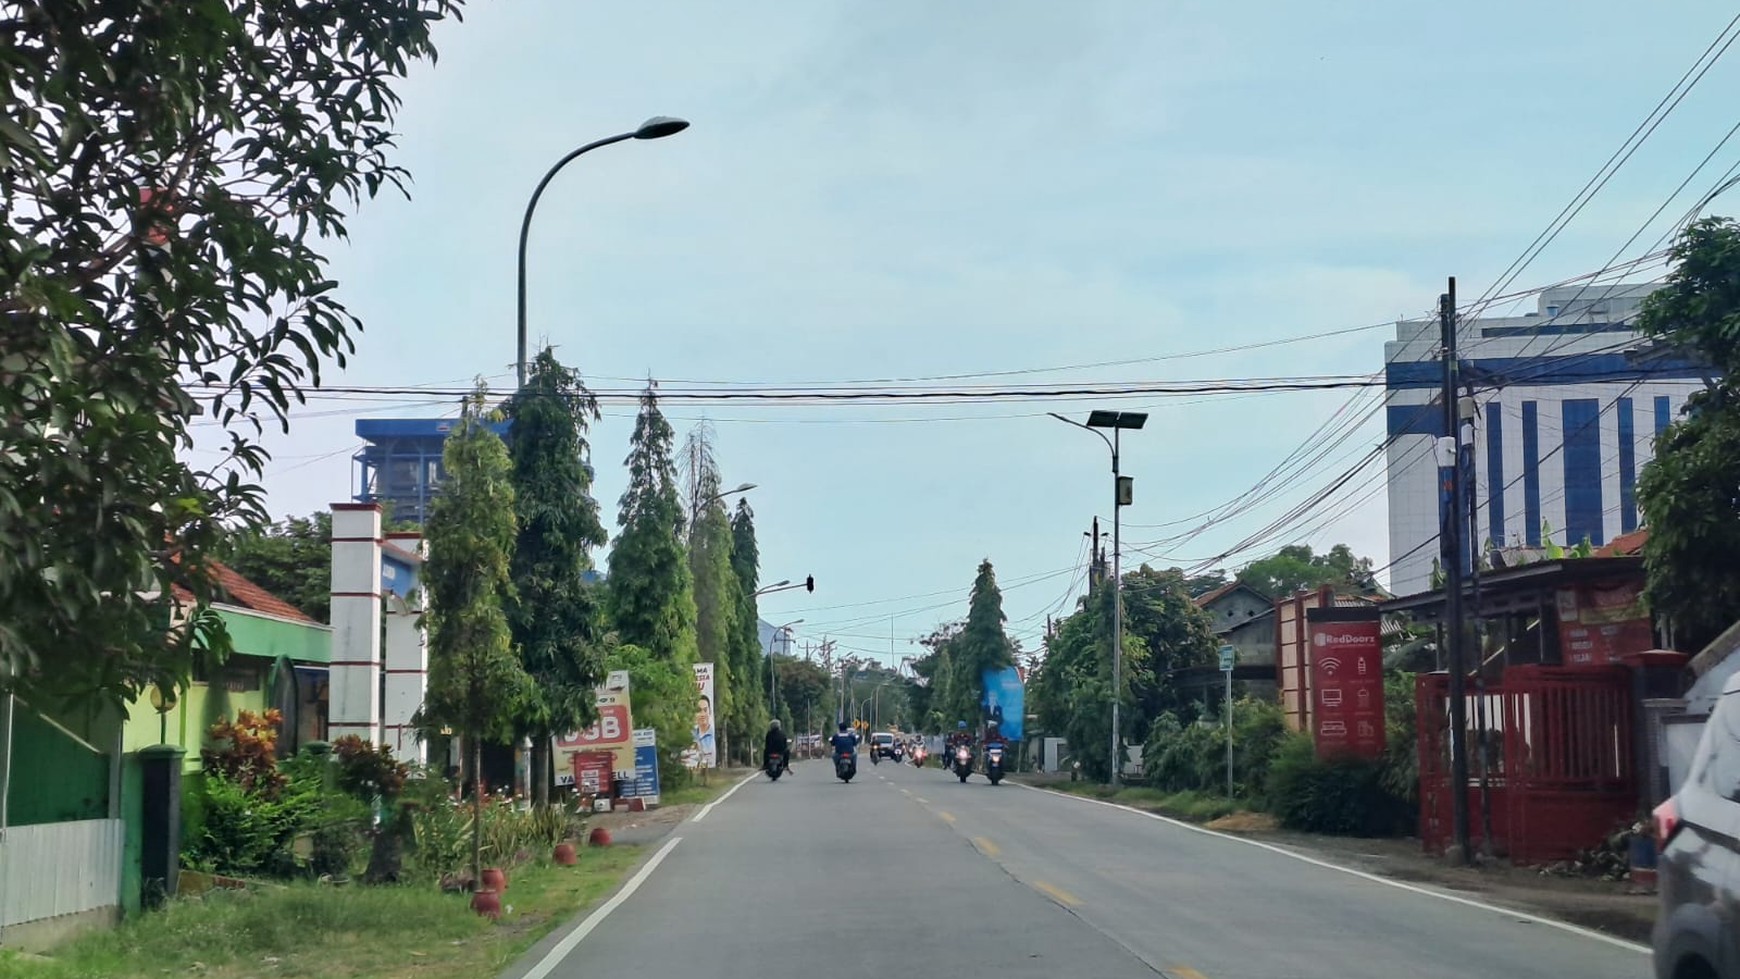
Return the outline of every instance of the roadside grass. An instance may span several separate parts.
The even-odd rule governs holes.
[[[1258,808],[1248,800],[1191,790],[1172,793],[1146,786],[1135,786],[1116,789],[1106,785],[1088,782],[1048,782],[1045,787],[1079,795],[1115,802],[1191,822],[1206,823],[1234,813]]]
[[[0,975],[22,979],[91,979],[191,973],[210,979],[241,979],[258,976],[405,979],[466,979],[497,974],[535,942],[613,889],[640,857],[639,847],[582,848],[580,862],[575,868],[535,862],[511,869],[500,921],[491,923],[471,912],[468,895],[444,894],[431,886],[335,887],[307,882],[250,891],[214,891],[200,898],[178,900],[162,911],[139,916],[112,931],[89,933],[41,957],[0,952]]]
[[[661,795],[660,804],[665,807],[681,805],[700,805],[711,801],[749,774],[753,770],[748,768],[711,769],[703,776],[704,784],[699,778],[683,788]]]

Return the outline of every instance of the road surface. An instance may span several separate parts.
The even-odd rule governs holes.
[[[1368,879],[1130,812],[1009,784],[993,787],[976,775],[965,786],[940,769],[865,765],[853,785],[842,785],[820,761],[804,763],[777,784],[758,777],[672,835],[680,840],[634,892],[546,974],[553,979],[634,975],[697,979],[930,979],[934,977],[1173,977],[1177,979],[1567,979],[1642,979],[1649,959],[1631,946]]]

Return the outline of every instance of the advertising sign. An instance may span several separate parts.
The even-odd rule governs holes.
[[[715,684],[713,663],[696,663],[694,667],[697,692],[697,708],[693,731],[693,742],[684,755],[685,764],[691,768],[717,768],[717,744],[715,726]]]
[[[574,784],[573,757],[581,752],[608,752],[612,757],[613,773],[619,778],[630,778],[634,771],[634,752],[630,703],[629,676],[626,671],[612,671],[596,692],[597,722],[583,731],[553,738],[555,759],[555,781],[558,786]]]
[[[1009,741],[1021,741],[1024,736],[1024,690],[1020,672],[1014,665],[1000,670],[986,670],[982,677],[985,696],[983,707],[988,718],[998,721],[1001,734]]]
[[[1380,617],[1374,608],[1319,608],[1308,610],[1313,703],[1312,728],[1319,757],[1350,752],[1368,758],[1382,757],[1385,749],[1385,719]]]
[[[649,728],[633,730],[633,737],[635,764],[634,777],[625,785],[623,795],[629,798],[641,797],[649,807],[659,804],[660,791],[656,744],[656,730]]]
[[[1651,617],[1643,600],[1641,582],[1586,584],[1557,591],[1557,601],[1562,662],[1567,667],[1603,666],[1620,663],[1625,654],[1646,651],[1654,646],[1654,635]]]

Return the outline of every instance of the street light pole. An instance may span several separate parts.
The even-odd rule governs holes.
[[[518,244],[517,293],[517,330],[516,389],[524,389],[527,363],[527,251],[530,224],[536,207],[545,189],[559,171],[579,156],[598,148],[631,139],[643,140],[660,138],[680,132],[690,126],[686,120],[662,116],[649,119],[636,130],[619,134],[589,143],[570,152],[549,169],[537,185],[524,211]]]
[[[1111,724],[1111,759],[1110,784],[1115,787],[1120,784],[1123,755],[1121,739],[1121,716],[1123,632],[1124,625],[1121,572],[1121,508],[1131,502],[1130,487],[1121,475],[1121,430],[1143,428],[1148,417],[1147,413],[1096,410],[1090,412],[1088,421],[1084,424],[1056,413],[1050,413],[1052,417],[1092,432],[1104,441],[1110,450],[1114,485],[1112,581],[1114,600]],[[1100,429],[1113,430],[1113,436],[1108,439]]]

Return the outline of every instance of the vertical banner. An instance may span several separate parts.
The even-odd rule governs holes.
[[[693,666],[697,691],[697,705],[693,733],[693,742],[685,756],[685,762],[692,768],[717,768],[717,756],[714,663],[698,663]]]
[[[630,704],[629,675],[626,671],[612,671],[607,676],[605,683],[596,689],[597,722],[584,731],[553,738],[555,759],[555,784],[562,786],[574,784],[573,762],[575,755],[587,752],[607,752],[611,755],[613,774],[618,778],[632,778],[635,767]]]
[[[648,806],[657,806],[660,800],[660,788],[656,744],[656,730],[651,728],[633,730],[634,756],[635,760],[634,779],[625,787],[624,796],[642,798]]]
[[[1384,754],[1386,738],[1380,614],[1374,607],[1327,607],[1306,610],[1310,636],[1310,665],[1313,693],[1312,727],[1318,757],[1347,753],[1375,759]]]
[[[1002,735],[1011,742],[1020,742],[1024,736],[1024,690],[1020,671],[1014,666],[1001,669],[988,669],[981,676],[986,699],[982,705],[987,719],[997,721]]]

